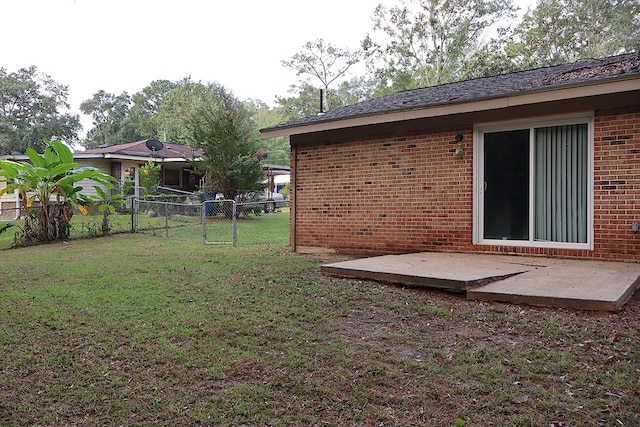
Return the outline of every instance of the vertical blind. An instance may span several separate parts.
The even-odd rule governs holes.
[[[588,139],[588,124],[569,125],[535,128],[534,186],[535,204],[534,236],[536,240],[541,241],[580,243],[587,243]]]

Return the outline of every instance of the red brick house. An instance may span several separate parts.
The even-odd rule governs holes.
[[[263,129],[262,137],[290,135],[292,190],[291,243],[294,251],[306,247],[320,247],[355,253],[394,253],[428,251],[525,254],[564,257],[640,261],[640,54],[633,53],[401,92]]]

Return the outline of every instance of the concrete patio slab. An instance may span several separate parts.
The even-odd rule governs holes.
[[[525,272],[536,266],[544,266],[550,261],[543,259],[527,259],[511,256],[499,257],[488,255],[469,255],[446,253],[413,253],[409,254],[379,256],[323,265],[320,270],[325,273],[340,276],[361,278],[419,286],[439,288],[457,292],[464,292],[472,288],[497,280]]]
[[[326,274],[396,283],[411,286],[436,288],[465,293],[469,299],[591,310],[618,311],[640,286],[640,264],[596,261],[565,260],[533,257],[443,253],[411,253],[413,254],[379,256],[323,265],[320,270]]]
[[[640,286],[640,264],[612,262],[600,262],[565,260],[557,260],[543,268],[533,269],[517,276],[513,276],[467,292],[467,298],[488,301],[496,301],[588,310],[619,311]]]

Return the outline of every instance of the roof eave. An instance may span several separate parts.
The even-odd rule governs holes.
[[[92,153],[74,152],[73,155],[74,159],[87,159],[104,158],[104,154],[102,153]]]
[[[151,160],[158,163],[181,162],[188,162],[192,160],[184,157],[155,157],[147,155],[144,156],[140,155],[123,154],[115,153],[105,153],[104,157],[105,159],[124,160],[141,161],[145,161]]]
[[[504,96],[475,99],[471,101],[464,101],[411,109],[391,111],[368,115],[355,116],[347,118],[301,125],[296,125],[261,131],[261,138],[296,135],[370,125],[382,124],[417,119],[446,116],[446,115],[477,112],[548,102],[558,101],[585,97],[640,90],[640,77],[637,73],[627,78],[620,78],[584,83],[539,89],[523,92],[511,93]]]

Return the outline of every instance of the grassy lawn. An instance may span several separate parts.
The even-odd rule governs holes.
[[[461,296],[427,290],[408,289],[370,282],[326,277],[318,273],[320,263],[339,261],[339,256],[290,254],[284,246],[218,246],[140,234],[125,234],[112,237],[1,251],[0,290],[0,426],[132,425],[413,426],[635,426],[640,418],[640,300],[634,299],[617,315],[465,301]]]

